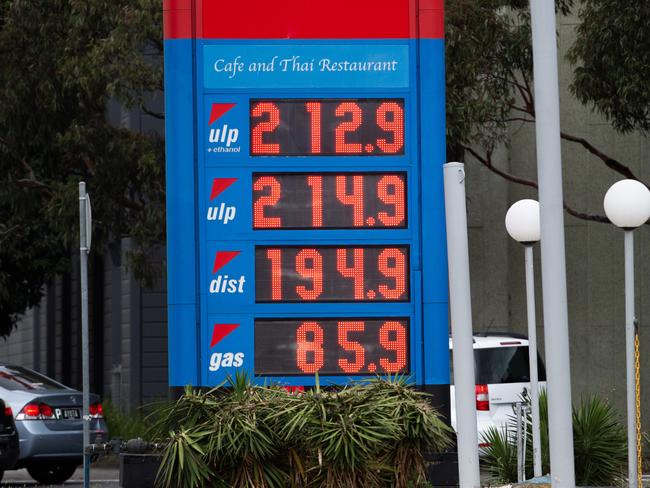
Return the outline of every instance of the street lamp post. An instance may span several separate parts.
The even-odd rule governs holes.
[[[610,187],[604,198],[604,208],[607,216],[613,224],[625,231],[624,249],[625,265],[626,366],[627,410],[628,462],[629,488],[637,488],[638,484],[637,476],[636,435],[636,399],[634,361],[634,338],[635,334],[634,325],[635,316],[634,291],[634,254],[633,231],[647,221],[650,216],[650,190],[637,180],[620,180]]]
[[[540,223],[539,204],[536,200],[525,199],[517,202],[511,206],[506,215],[505,224],[509,235],[515,240],[524,245],[525,251],[525,264],[526,284],[529,349],[529,361],[531,400],[532,434],[534,477],[542,477],[540,424],[537,352],[536,337],[536,325],[534,279],[533,250],[534,244],[540,240]]]

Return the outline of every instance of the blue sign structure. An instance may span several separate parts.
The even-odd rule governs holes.
[[[169,385],[217,385],[241,369],[260,382],[277,382],[287,385],[313,385],[318,372],[321,383],[345,383],[349,378],[398,373],[410,375],[418,386],[449,391],[448,299],[442,167],[445,161],[444,49],[442,0],[394,0],[245,2],[165,1],[165,44],[168,225]]]

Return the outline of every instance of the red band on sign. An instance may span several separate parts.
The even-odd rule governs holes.
[[[415,32],[410,32],[409,6],[410,0],[329,0],[325,2],[310,0],[284,0],[280,3],[266,0],[257,0],[222,2],[211,0],[203,0],[203,38],[228,39],[357,39],[410,38],[415,36]]]
[[[163,13],[163,17],[164,39],[188,39],[192,38],[192,10],[165,10]]]
[[[312,0],[283,0],[279,9],[278,3],[265,0],[257,0],[222,2],[215,0],[196,0],[194,8],[195,19],[194,36],[200,39],[389,39],[444,38],[444,0],[329,0],[325,3]],[[175,39],[192,38],[192,0],[164,0],[165,20],[165,39]]]
[[[163,0],[163,10],[192,10],[192,0]]]

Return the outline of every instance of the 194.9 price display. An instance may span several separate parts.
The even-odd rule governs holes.
[[[406,173],[289,173],[285,174],[257,173],[253,175],[253,229],[356,229],[406,228],[407,216]]]
[[[288,246],[257,246],[255,252],[256,302],[354,302],[409,301],[409,246],[318,246],[310,247]]]
[[[400,155],[404,154],[404,99],[298,99],[282,100],[277,99],[261,100],[250,100],[250,156],[343,156]]]
[[[349,319],[259,319],[255,321],[255,375],[302,375],[318,373],[324,375],[360,375],[409,373],[408,360],[409,356],[408,337],[409,326],[408,319],[399,318],[366,319],[353,318]]]

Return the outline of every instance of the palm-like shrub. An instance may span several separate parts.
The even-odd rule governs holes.
[[[167,438],[158,479],[159,486],[185,488],[206,486],[243,488],[282,487],[372,488],[387,486],[404,488],[425,483],[425,453],[450,446],[450,430],[431,406],[426,395],[409,387],[402,377],[384,381],[379,379],[352,385],[336,391],[323,391],[319,388],[299,394],[292,394],[279,387],[255,387],[242,376],[233,380],[224,388],[217,388],[203,393],[190,390],[177,402],[156,413],[156,422],[152,427],[152,434]]]
[[[578,486],[607,486],[615,484],[623,475],[627,458],[627,440],[625,428],[621,423],[615,410],[605,401],[594,395],[582,400],[572,412],[576,482]],[[492,428],[482,438],[481,442],[490,446],[483,448],[482,462],[495,482],[508,483],[517,481],[516,453],[516,419],[513,414],[504,428],[500,430]],[[546,391],[542,391],[539,398],[540,416],[540,429],[543,473],[550,473],[548,429],[548,405]],[[532,431],[527,428],[526,474],[529,479],[533,475]],[[529,426],[533,424],[529,413],[526,420]],[[528,397],[521,401],[529,401]]]
[[[481,442],[489,447],[484,448],[480,461],[489,474],[493,482],[500,484],[505,484],[517,481],[517,466],[516,431],[510,430],[508,423],[500,429],[492,426],[486,432],[482,434]]]
[[[627,461],[627,436],[626,431],[613,408],[606,402],[594,396],[580,402],[579,408],[573,410],[574,455],[575,459],[576,479],[581,486],[610,486],[622,477]]]

